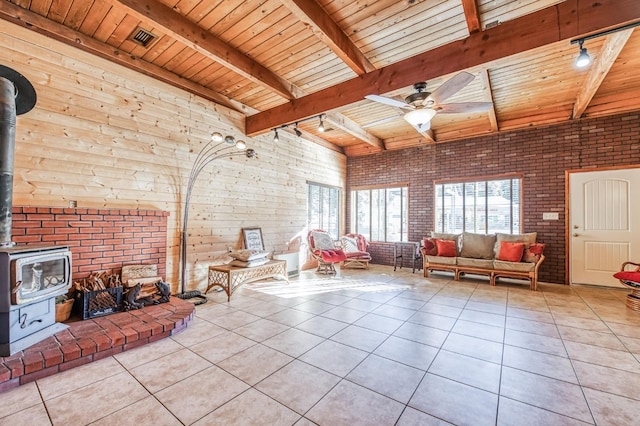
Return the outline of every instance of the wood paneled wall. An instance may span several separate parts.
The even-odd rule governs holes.
[[[154,209],[169,212],[167,244],[167,280],[178,290],[180,270],[180,242],[185,194],[189,174],[197,154],[208,141],[211,133],[216,131],[246,140],[247,145],[258,152],[258,159],[247,159],[240,155],[213,161],[201,174],[192,195],[189,224],[188,289],[202,288],[205,284],[208,265],[226,261],[227,247],[241,248],[241,227],[261,227],[266,249],[279,252],[286,251],[288,242],[306,226],[306,180],[345,187],[346,159],[343,155],[303,140],[280,134],[280,143],[274,143],[271,134],[249,139],[242,134],[244,116],[180,90],[4,21],[0,31],[0,63],[25,75],[33,83],[39,99],[34,110],[17,118],[13,204],[24,206],[67,207],[72,199],[79,207],[98,208]]]

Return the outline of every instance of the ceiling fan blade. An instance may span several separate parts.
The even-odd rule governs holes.
[[[455,103],[439,105],[434,108],[440,113],[469,113],[484,112],[489,110],[493,107],[493,103],[489,102],[468,102],[466,103]]]
[[[456,93],[470,83],[475,77],[474,75],[464,71],[459,73],[444,83],[430,94],[429,99],[433,100],[437,104],[441,103]]]
[[[411,106],[405,102],[397,99],[376,95],[366,95],[365,98],[369,100],[384,104],[391,106],[411,109]]]

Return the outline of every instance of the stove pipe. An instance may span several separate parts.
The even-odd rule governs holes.
[[[36,93],[30,82],[23,76],[10,68],[0,65],[0,247],[8,247],[13,245],[11,240],[12,218],[13,178],[16,116],[30,111],[36,103]]]

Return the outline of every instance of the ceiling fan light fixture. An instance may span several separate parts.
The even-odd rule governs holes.
[[[581,68],[583,68],[587,66],[591,63],[591,59],[587,52],[587,49],[583,47],[584,40],[580,40],[579,42],[580,52],[577,58],[575,63],[576,67]]]
[[[404,119],[410,124],[415,127],[419,127],[423,128],[426,124],[430,123],[431,119],[435,116],[436,112],[435,110],[426,108],[418,109],[411,111],[404,115]]]

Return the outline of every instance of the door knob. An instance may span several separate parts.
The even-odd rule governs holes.
[[[577,233],[573,233],[572,237],[573,235],[573,237],[577,237],[580,235]]]
[[[574,225],[573,227],[574,229],[578,229],[580,227],[578,225]]]

